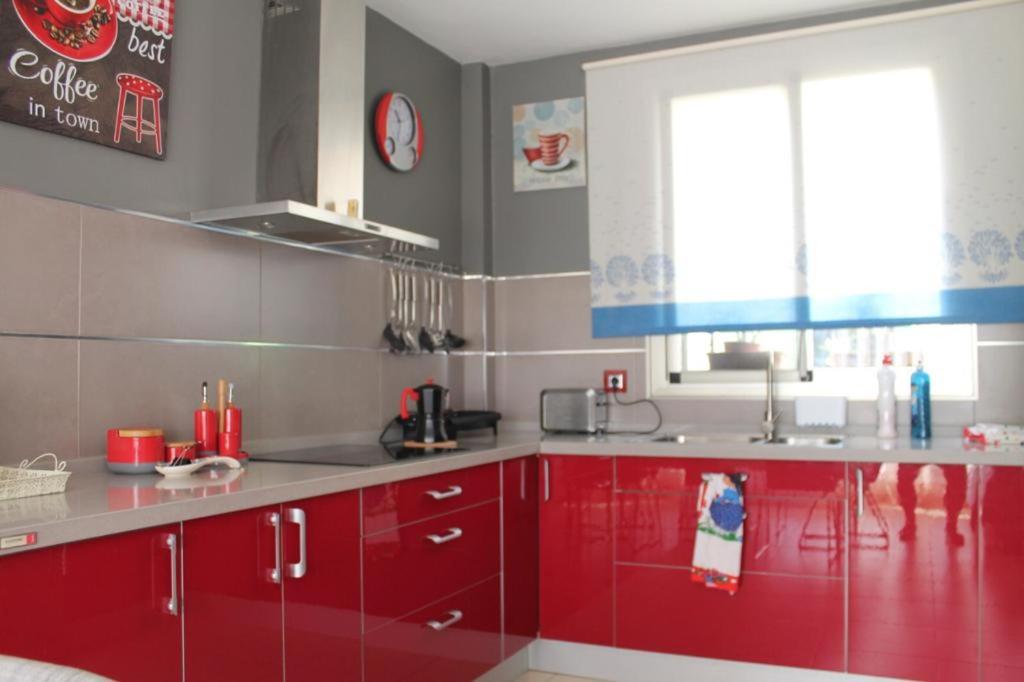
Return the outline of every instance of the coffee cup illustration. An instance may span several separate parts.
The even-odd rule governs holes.
[[[46,0],[46,5],[51,15],[58,21],[65,26],[74,27],[84,23],[92,14],[96,4],[96,0]]]
[[[538,136],[539,142],[540,159],[544,165],[549,166],[557,165],[561,161],[561,157],[568,147],[570,142],[570,138],[567,134],[559,132],[560,133],[541,134]]]

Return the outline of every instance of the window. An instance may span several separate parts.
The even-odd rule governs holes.
[[[652,395],[656,397],[738,397],[763,395],[767,352],[773,353],[780,396],[788,397],[803,395],[843,395],[853,399],[874,399],[877,394],[876,373],[884,354],[893,354],[899,397],[909,396],[909,377],[918,359],[923,359],[932,377],[932,396],[941,399],[973,399],[976,395],[976,327],[972,325],[911,325],[907,326],[827,330],[694,333],[648,337],[648,368]]]

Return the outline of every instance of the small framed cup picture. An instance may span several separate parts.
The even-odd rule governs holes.
[[[513,118],[514,191],[518,192],[586,186],[585,106],[583,96],[542,102],[514,105]]]

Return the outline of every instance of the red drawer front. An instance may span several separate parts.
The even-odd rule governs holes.
[[[500,489],[498,463],[370,487],[363,491],[363,504],[364,534],[368,535],[449,512],[499,497]]]
[[[470,682],[501,662],[501,602],[499,576],[494,577],[366,635],[365,640],[365,682]],[[462,619],[439,632],[426,624],[432,621],[442,624],[456,617],[456,611]]]
[[[842,577],[845,536],[843,520],[845,492],[842,484],[844,477],[844,463],[828,463],[686,460],[663,458],[618,458],[616,534],[617,540],[616,560],[622,562],[687,567],[691,564],[697,521],[697,489],[703,472],[747,473],[745,538],[743,556],[743,570],[796,575]]]
[[[617,646],[623,648],[779,665],[832,670],[843,670],[843,580],[783,576],[743,575],[740,591],[733,597],[692,582],[690,572],[683,569],[618,566],[616,570],[617,596]]]
[[[500,516],[499,503],[495,501],[432,519],[364,537],[364,571],[366,627],[368,631],[386,621],[403,616],[430,603],[466,588],[500,571]],[[461,531],[461,537],[436,545],[427,536],[435,535],[444,538],[454,534],[453,528]]]

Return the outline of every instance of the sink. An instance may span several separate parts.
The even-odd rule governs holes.
[[[768,441],[763,437],[755,437],[750,439],[750,443],[758,443],[768,445],[781,445],[811,447],[834,447],[842,445],[844,441],[843,436],[777,436]]]
[[[682,444],[713,443],[749,443],[763,440],[763,436],[752,436],[748,434],[730,434],[726,433],[712,434],[692,434],[680,433],[663,435],[652,438],[653,442],[661,442]]]

